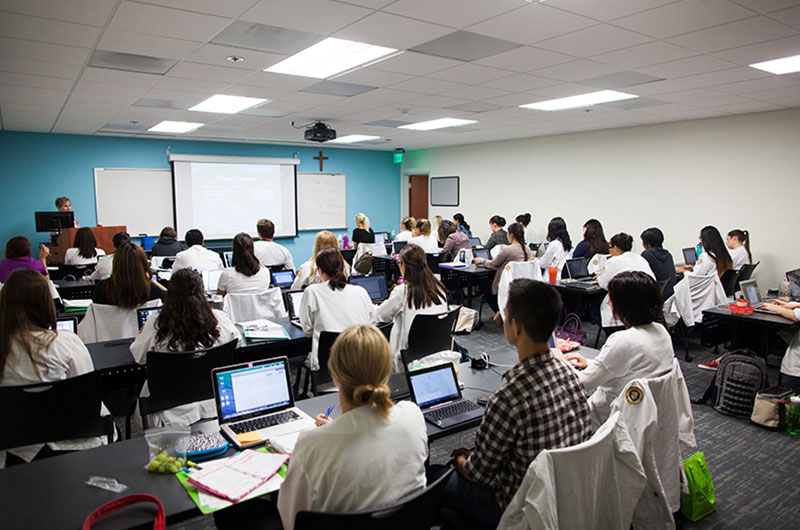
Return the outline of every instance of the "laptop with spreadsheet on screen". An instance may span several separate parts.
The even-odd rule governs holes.
[[[289,372],[288,357],[278,357],[255,362],[245,363],[213,369],[211,374],[215,401],[220,428],[224,435],[240,448],[256,445],[272,438],[300,431],[312,429],[315,424],[310,416],[296,407],[292,393]]]
[[[218,286],[219,280],[224,270],[206,270],[201,273],[203,278],[204,284],[205,289],[208,294],[216,294]]]
[[[371,299],[374,304],[379,304],[388,298],[388,290],[386,285],[385,276],[382,274],[375,274],[377,275],[363,276],[351,276],[349,282],[351,285],[355,285],[366,289]]]
[[[482,416],[483,410],[480,406],[462,397],[455,371],[452,363],[448,362],[443,364],[408,372],[407,375],[412,398],[422,411],[426,421],[441,428],[445,428],[472,421]]]

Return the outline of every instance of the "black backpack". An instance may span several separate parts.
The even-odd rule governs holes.
[[[716,411],[727,415],[749,419],[752,412],[756,394],[768,386],[768,376],[765,360],[748,349],[741,349],[726,353],[720,358],[718,368],[712,382],[699,403],[711,403]]]

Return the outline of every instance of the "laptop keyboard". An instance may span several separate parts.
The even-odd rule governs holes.
[[[481,408],[473,402],[466,400],[462,400],[447,406],[435,409],[424,412],[424,417],[435,424],[442,420]]]
[[[254,431],[300,419],[300,416],[291,410],[285,412],[277,413],[237,423],[231,424],[230,427],[233,432],[237,434],[245,433]]]

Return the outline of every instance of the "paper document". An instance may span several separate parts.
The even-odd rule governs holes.
[[[232,502],[237,502],[251,494],[274,476],[288,459],[288,454],[259,452],[251,450],[246,450],[227,459],[220,465],[194,472],[189,475],[188,482],[200,489]]]

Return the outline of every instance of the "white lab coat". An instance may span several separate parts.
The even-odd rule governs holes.
[[[366,290],[360,287],[347,284],[344,288],[335,290],[331,289],[328,282],[310,285],[305,291],[301,301],[299,317],[305,334],[312,337],[312,348],[309,358],[309,365],[313,371],[319,370],[318,353],[319,336],[322,331],[340,332],[351,325],[358,324],[369,324],[374,322],[374,307]]]
[[[567,252],[564,248],[560,240],[557,239],[550,241],[544,254],[538,263],[543,271],[547,271],[551,265],[557,267],[557,281],[561,279],[561,274],[566,261],[571,255],[571,251]]]
[[[501,310],[500,313],[504,318],[504,308],[506,307],[510,285],[513,280],[524,278],[539,281],[550,281],[545,276],[539,266],[538,260],[521,261],[516,261],[507,263],[502,271],[498,287],[498,306]]]
[[[266,267],[283,266],[285,269],[294,270],[294,265],[291,253],[283,246],[273,241],[258,240],[254,242],[254,253],[259,262]]]
[[[199,272],[210,270],[219,270],[224,268],[222,260],[220,256],[217,252],[207,249],[201,245],[194,245],[188,249],[177,253],[172,269],[174,272],[183,268],[189,268],[197,270]]]
[[[95,280],[104,280],[110,278],[113,270],[113,262],[114,254],[110,254],[110,255],[99,257],[94,272],[90,275],[90,279]]]
[[[293,530],[296,513],[300,511],[349,512],[385,505],[423,489],[426,484],[424,463],[428,455],[427,437],[425,422],[419,409],[413,402],[406,401],[393,405],[388,420],[384,420],[372,407],[364,406],[349,411],[327,425],[301,433],[296,444],[278,500],[278,507],[285,530]]]
[[[526,244],[536,243],[538,242],[534,229],[533,229],[530,224],[528,227],[525,227],[524,232]]]
[[[228,293],[223,299],[223,310],[233,322],[238,323],[248,322],[254,320],[286,317],[287,313],[280,288],[274,287],[255,293]]]
[[[300,290],[304,289],[309,285],[322,282],[317,270],[311,259],[300,266],[295,276],[295,279],[291,287],[292,290]],[[350,273],[350,266],[345,260],[344,265],[344,270],[345,276],[349,277]]]
[[[693,276],[705,276],[717,273],[716,261],[707,252],[703,251],[698,258],[691,271],[685,271],[684,276],[692,275]]]
[[[448,311],[448,307],[445,294],[443,293],[439,303],[418,309],[408,307],[408,303],[406,291],[406,284],[401,284],[394,288],[389,299],[383,302],[376,310],[376,317],[379,322],[394,322],[389,339],[395,363],[395,372],[399,371],[402,364],[400,360],[400,351],[408,347],[408,334],[415,316],[419,314],[440,314]]]
[[[736,270],[740,270],[742,266],[747,264],[751,264],[751,261],[746,249],[743,245],[735,249],[728,249],[731,258],[733,263],[733,268]]]
[[[108,304],[100,304],[92,303],[87,308],[86,314],[78,325],[78,334],[84,343],[89,343],[135,337],[139,331],[136,308],[128,309]],[[154,307],[163,304],[160,299],[147,301],[141,307]]]
[[[607,260],[605,265],[598,275],[598,285],[607,291],[608,285],[613,277],[622,272],[631,271],[639,271],[645,273],[655,280],[655,277],[648,262],[641,255],[628,251],[618,256],[614,256]],[[601,319],[603,327],[613,327],[622,326],[621,322],[614,318],[613,312],[608,302],[610,298],[606,295],[601,306]]]
[[[400,242],[405,241],[409,241],[413,236],[412,232],[410,231],[405,230],[400,232],[400,233],[396,235],[394,241],[398,241]]]
[[[780,371],[784,374],[796,377],[800,377],[800,332],[795,334],[790,343],[783,358]],[[800,308],[796,308],[793,310],[795,318],[800,319]]]
[[[723,304],[728,301],[719,278],[715,271],[708,275],[702,276],[695,274],[685,274],[684,279],[675,284],[674,293],[664,304],[665,320],[670,327],[676,324],[679,316],[688,327],[702,323],[702,314],[703,310]]]
[[[224,270],[220,276],[217,289],[223,291],[227,294],[256,293],[262,292],[269,289],[271,278],[269,270],[262,266],[258,272],[252,276],[248,276],[238,271],[234,268],[228,268]]]
[[[440,251],[440,246],[437,239],[431,235],[421,235],[410,238],[409,243],[415,244],[419,246],[427,253],[435,253]]]
[[[99,257],[107,255],[103,249],[96,248],[96,257],[86,258],[79,255],[79,249],[74,247],[66,250],[64,263],[67,265],[88,265],[97,263]]]

